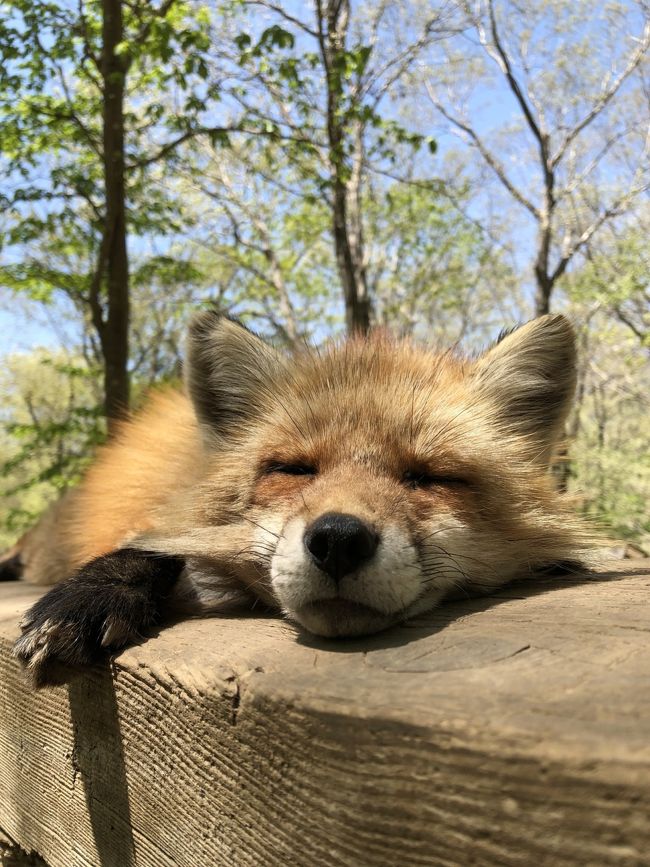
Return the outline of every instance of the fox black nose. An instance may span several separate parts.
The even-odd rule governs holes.
[[[331,512],[324,514],[313,522],[304,534],[304,544],[316,566],[327,574],[336,582],[358,568],[374,554],[378,544],[378,538],[375,532],[359,519],[351,515]]]

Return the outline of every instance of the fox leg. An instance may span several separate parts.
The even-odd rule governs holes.
[[[87,665],[137,639],[143,630],[160,620],[165,603],[185,565],[183,558],[142,551],[134,548],[123,548],[87,563],[76,574],[53,587],[27,612],[21,623],[22,635],[15,644],[14,655],[23,663],[37,688],[55,682],[52,666],[54,662],[76,665]]]

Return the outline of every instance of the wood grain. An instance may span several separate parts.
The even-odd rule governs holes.
[[[371,639],[334,643],[310,638],[280,620],[266,617],[216,619],[178,623],[106,664],[38,695],[30,690],[10,653],[20,615],[40,592],[21,584],[0,585],[0,827],[25,850],[39,853],[51,867],[202,867],[206,865],[369,865],[650,865],[650,567],[639,561],[608,573],[509,586],[498,596],[450,604],[425,617]]]

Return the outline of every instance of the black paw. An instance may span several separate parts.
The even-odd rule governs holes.
[[[108,653],[118,650],[141,637],[143,632],[158,621],[168,592],[185,564],[178,558],[151,554],[133,549],[123,549],[99,558],[86,565],[73,577],[52,588],[26,614],[21,624],[23,633],[14,646],[14,655],[23,663],[36,687],[56,682],[55,669],[57,663],[75,666],[89,665]]]

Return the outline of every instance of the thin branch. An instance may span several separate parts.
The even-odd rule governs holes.
[[[270,10],[278,14],[285,20],[293,24],[314,38],[318,38],[318,32],[310,27],[304,22],[292,15],[279,5],[265,0],[246,0],[245,5],[252,6],[260,6]]]
[[[613,310],[622,323],[627,326],[644,345],[645,345],[648,339],[648,335],[650,332],[640,330],[630,318],[623,311],[620,305],[614,305]]]
[[[80,29],[84,50],[84,58],[90,59],[94,65],[97,71],[101,71],[101,60],[94,52],[90,43],[88,31],[88,23],[84,11],[83,0],[78,0],[78,19],[80,23]],[[96,84],[99,84],[99,80],[91,76]]]
[[[69,102],[69,112],[67,113],[46,110],[44,107],[36,106],[36,110],[47,117],[56,120],[65,120],[72,121],[80,130],[83,134],[95,155],[101,159],[103,158],[102,152],[99,144],[90,131],[79,117],[72,109]]]
[[[622,214],[633,199],[650,189],[650,181],[642,186],[632,190],[620,197],[600,214],[582,233],[576,241],[563,254],[551,276],[552,284],[564,274],[569,263],[576,253],[588,243],[596,232],[609,220]]]
[[[188,130],[164,145],[154,154],[134,161],[126,165],[126,170],[132,170],[138,168],[144,168],[159,161],[170,154],[182,144],[198,136],[228,135],[229,134],[241,133],[252,136],[265,137],[272,140],[281,141],[290,141],[305,144],[315,144],[302,136],[287,135],[277,131],[270,132],[254,128],[246,128],[240,125],[226,126],[207,127],[201,126]]]
[[[287,325],[282,327],[284,337],[294,344],[298,334],[295,312],[285,281],[282,266],[273,245],[270,231],[265,221],[255,209],[250,207],[243,201],[236,198],[232,183],[222,167],[218,180],[228,192],[231,200],[240,208],[249,219],[261,238],[262,246],[246,240],[241,237],[236,219],[221,197],[202,186],[200,187],[205,194],[220,201],[231,221],[237,243],[242,245],[262,255],[269,265],[271,272],[271,278],[266,281],[276,291]]]
[[[553,167],[557,166],[570,144],[602,111],[616,94],[622,85],[638,66],[650,45],[650,20],[646,22],[643,34],[638,47],[630,59],[626,67],[607,90],[603,92],[592,108],[574,128],[568,132],[551,161]]]
[[[560,190],[556,197],[557,203],[576,190],[586,179],[611,149],[615,145],[628,135],[632,131],[629,129],[625,129],[612,136],[605,142],[600,150],[595,154],[582,171],[574,175],[573,179],[569,181],[564,189]]]
[[[386,61],[383,65],[369,73],[365,89],[368,94],[374,85],[378,84],[383,77],[391,70],[393,71],[382,83],[374,97],[373,104],[376,107],[388,89],[406,73],[411,65],[416,62],[418,53],[433,41],[436,35],[432,28],[439,18],[437,16],[428,20],[423,29],[423,34],[416,40],[394,56]]]
[[[467,124],[451,115],[441,103],[437,101],[428,81],[425,85],[430,99],[438,111],[451,123],[469,137],[479,151],[482,157],[514,199],[525,208],[539,221],[541,216],[538,209],[510,180],[501,164],[487,148],[474,129]]]
[[[155,153],[148,157],[144,157],[133,162],[127,164],[125,168],[128,171],[138,168],[144,168],[161,160],[170,154],[181,145],[199,135],[220,134],[227,134],[236,131],[237,127],[220,127],[210,128],[200,127],[188,130],[164,145]]]
[[[537,140],[540,148],[540,152],[545,163],[547,159],[548,137],[540,127],[513,72],[510,60],[502,44],[498,31],[494,9],[493,0],[489,0],[488,6],[489,10],[491,35],[496,52],[496,56],[489,48],[481,26],[479,26],[479,37],[490,54],[497,62],[505,75],[511,90],[519,104],[530,129]]]

